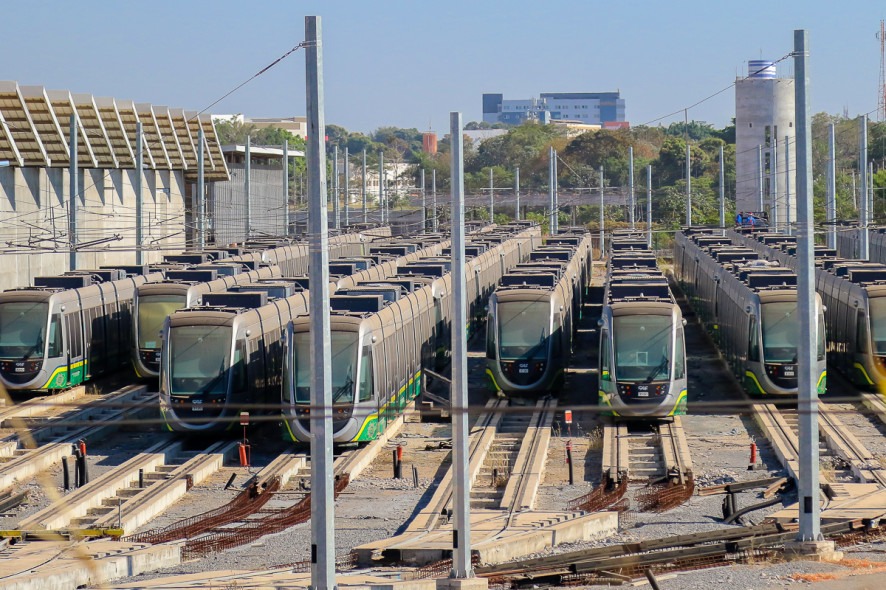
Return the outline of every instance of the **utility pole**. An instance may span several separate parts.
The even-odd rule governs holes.
[[[289,199],[289,172],[288,139],[284,139],[283,150],[283,197],[284,219],[284,230],[283,234],[286,238],[290,235],[289,226],[290,222]]]
[[[311,324],[311,435],[311,590],[333,590],[335,586],[334,499],[332,440],[331,362],[328,251],[328,233],[326,199],[326,161],[324,100],[322,70],[321,17],[308,15],[305,19],[305,38],[308,138],[306,150],[308,168],[310,261],[309,278],[312,295],[309,300]]]
[[[378,199],[382,226],[385,222],[384,193],[384,158],[383,151],[379,151],[379,167],[378,171],[379,177],[379,195]]]
[[[867,131],[867,115],[862,115],[860,119],[860,129],[859,135],[860,139],[859,152],[859,171],[861,186],[860,196],[859,200],[860,206],[859,210],[860,218],[860,258],[868,261],[869,255],[869,239],[868,226],[869,222],[868,201]]]
[[[835,166],[836,162],[835,155],[835,126],[832,122],[828,127],[828,164],[827,187],[826,220],[828,224],[828,248],[837,249],[836,220],[836,175]]]
[[[797,191],[798,221],[797,225],[798,285],[797,292],[799,323],[798,367],[799,460],[800,464],[799,485],[799,532],[795,552],[819,552],[824,541],[820,532],[818,402],[817,385],[819,376],[816,369],[817,347],[817,327],[815,302],[814,253],[811,146],[811,121],[808,115],[807,96],[807,70],[806,65],[807,47],[805,30],[794,30],[794,49],[797,161]]]
[[[453,536],[453,568],[450,575],[452,579],[474,578],[471,557],[470,496],[470,480],[468,471],[469,453],[468,393],[467,388],[467,323],[465,261],[463,138],[461,114],[453,111],[450,117],[452,143],[451,148],[451,205],[452,269],[453,295],[451,396],[453,444],[452,464],[454,468],[453,493],[453,510],[455,518]]]
[[[629,146],[629,183],[630,199],[629,220],[631,229],[635,230],[635,196],[634,173],[634,163],[633,146]]]
[[[604,176],[603,174],[604,170],[602,165],[599,169],[600,207],[599,221],[600,229],[600,260],[605,260],[605,243],[604,198]]]
[[[204,170],[205,160],[204,145],[205,138],[203,128],[201,124],[198,131],[198,171],[197,194],[197,227],[199,235],[198,241],[199,251],[205,250],[205,174]],[[142,211],[141,200],[139,197],[136,214],[139,226],[141,223]],[[141,236],[136,237],[139,242],[139,248],[136,253],[141,254]],[[137,135],[141,135],[141,124],[139,121],[137,129]],[[139,259],[136,264],[143,264]],[[142,234],[139,230],[138,234]]]
[[[361,191],[363,212],[363,223],[368,223],[367,197],[366,188],[366,152],[365,147],[362,151],[362,187]]]
[[[763,185],[763,148],[762,144],[758,146],[758,212],[763,212],[763,194],[764,190]]]
[[[646,173],[647,171],[647,201],[646,205],[647,219],[647,247],[651,250],[653,246],[652,217],[652,169],[651,165],[647,165]]]
[[[791,172],[790,161],[790,149],[789,136],[785,135],[784,145],[785,159],[785,221],[786,233],[791,236],[793,232],[792,226],[791,203],[791,181],[790,176]]]
[[[554,186],[554,160],[555,156],[553,147],[549,146],[549,233],[554,234],[555,215]]]
[[[515,220],[519,222],[521,218],[520,207],[520,170],[519,166],[515,168],[515,194],[516,198],[515,213]]]
[[[69,240],[70,244],[69,263],[69,270],[73,271],[77,269],[77,209],[79,181],[78,176],[78,138],[77,113],[72,113],[70,117],[70,125],[69,148],[70,155],[69,178],[70,185],[69,188],[70,204],[69,217]],[[141,250],[140,235],[136,235],[137,242],[136,246],[138,254]]]
[[[425,175],[425,171],[423,167],[420,171],[421,197],[421,232],[426,232],[426,206]]]
[[[350,174],[349,148],[345,145],[343,162],[344,168],[344,225],[346,228],[349,224],[349,206],[350,190],[349,186]]]
[[[719,221],[721,229],[725,229],[725,170],[724,149],[721,144],[719,151]]]

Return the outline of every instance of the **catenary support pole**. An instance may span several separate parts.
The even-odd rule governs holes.
[[[382,226],[385,222],[384,191],[385,178],[384,169],[384,152],[379,150],[378,155],[379,166],[378,170],[379,182],[379,189],[378,200]]]
[[[725,229],[725,168],[724,149],[721,144],[719,151],[719,224],[721,229]]]
[[[635,201],[634,167],[634,161],[633,146],[629,146],[629,191],[630,195],[629,214],[629,221],[631,229],[635,229],[635,210],[636,206]]]
[[[453,301],[452,336],[452,378],[451,393],[454,479],[453,484],[453,508],[455,520],[453,535],[453,568],[449,577],[458,579],[474,577],[471,558],[470,500],[470,482],[468,470],[469,454],[468,444],[469,440],[467,374],[467,323],[465,261],[463,134],[461,114],[453,111],[450,115],[451,137],[451,217]]]
[[[248,241],[251,229],[251,218],[252,214],[251,207],[251,137],[247,135],[245,147],[245,163],[244,186],[245,216],[245,231],[244,242]]]
[[[520,207],[520,170],[519,166],[515,168],[515,199],[516,197],[515,206],[515,220],[519,222],[521,218]]]
[[[420,171],[420,182],[421,190],[420,188],[421,202],[421,224],[420,231],[425,233],[427,226],[426,195],[426,187],[425,170],[423,167]]]
[[[366,190],[366,152],[365,147],[362,151],[362,186],[361,191],[363,214],[363,223],[368,223],[367,195]]]
[[[137,221],[136,244],[136,264],[141,266],[144,262],[143,245],[143,228],[144,184],[144,147],[143,128],[141,122],[137,122],[136,129],[136,164],[135,179],[136,217]],[[199,134],[203,133],[202,124],[199,128]]]
[[[553,229],[552,233],[556,235],[559,233],[559,211],[558,176],[558,153],[553,150]]]
[[[869,238],[868,227],[869,223],[868,202],[868,177],[867,154],[867,115],[861,115],[859,123],[859,174],[861,186],[859,201],[860,241],[859,239],[860,251],[859,256],[866,261],[869,257]]]
[[[340,230],[339,199],[340,195],[339,176],[339,150],[337,144],[333,150],[333,189],[332,194],[333,216],[333,223],[336,230]]]
[[[791,180],[791,175],[792,171],[790,161],[790,147],[789,136],[786,135],[784,139],[785,167],[784,165],[785,183],[785,205],[784,209],[785,233],[789,235],[793,234],[793,222],[791,194],[792,187]]]
[[[652,217],[652,169],[651,165],[647,165],[647,178],[646,182],[647,188],[646,218],[647,224],[647,247],[651,250],[653,246]]]
[[[827,187],[826,218],[828,225],[828,248],[837,249],[836,218],[836,179],[835,138],[835,126],[832,122],[828,127],[828,164]]]
[[[350,223],[350,204],[349,206],[350,198],[350,168],[349,149],[346,145],[344,149],[343,165],[344,195],[344,226],[347,227]]]
[[[691,148],[687,136],[686,151],[686,209],[686,226],[692,226],[692,207],[691,184]]]
[[[603,166],[600,166],[599,171],[599,195],[600,199],[599,216],[599,227],[600,241],[599,245],[600,249],[600,260],[605,260],[605,227],[604,208],[605,210],[604,201],[604,171]]]
[[[310,308],[311,328],[311,435],[311,586],[313,590],[333,590],[335,586],[335,564],[331,389],[331,362],[329,302],[328,237],[326,198],[326,156],[322,62],[321,19],[317,16],[306,16],[305,24],[308,141],[306,149],[309,178],[309,215],[310,257],[309,282],[311,286]]]
[[[548,208],[549,233],[554,234],[555,213],[554,192],[555,192],[554,183],[554,160],[555,156],[554,149],[551,145],[549,148],[549,191]]]
[[[78,175],[78,135],[77,116],[74,112],[70,117],[69,151],[70,155],[69,178],[69,241],[70,245],[69,262],[69,271],[77,270],[77,211],[79,198],[78,193],[79,182]],[[136,243],[137,253],[140,252],[141,244]],[[137,216],[137,220],[140,221],[140,216]]]
[[[432,227],[435,233],[438,229],[438,215],[437,202],[436,179],[436,169],[432,169]]]
[[[797,292],[800,327],[798,353],[798,396],[800,463],[799,488],[799,515],[800,525],[798,541],[821,541],[820,524],[819,454],[817,372],[817,328],[815,300],[813,214],[811,149],[811,120],[808,113],[807,96],[807,31],[794,30],[794,52],[796,128],[797,194],[798,216],[797,225],[798,285]]]
[[[763,146],[758,144],[758,212],[762,212],[764,204],[764,188],[763,177],[764,173],[763,168]]]
[[[205,151],[204,144],[205,138],[202,124],[198,131],[198,170],[197,193],[197,205],[196,209],[199,217],[196,224],[199,236],[198,240],[199,250],[203,251],[206,245],[205,234],[206,222],[205,217],[206,213],[205,200]],[[141,204],[137,208],[137,217],[141,219]],[[138,123],[139,129],[142,123]],[[137,264],[142,264],[140,260]],[[141,241],[140,235],[138,240]],[[141,252],[140,247],[138,252]]]
[[[770,182],[770,190],[771,202],[770,206],[771,212],[771,225],[777,232],[781,221],[779,213],[778,184],[778,151],[777,138],[773,137],[770,150],[770,171],[771,175]]]
[[[289,166],[288,143],[288,139],[285,139],[283,146],[283,164],[282,168],[283,176],[283,202],[284,224],[284,229],[283,233],[284,237],[288,237],[290,234],[290,226],[289,189]]]
[[[494,224],[494,172],[492,167],[490,167],[489,172],[489,222]]]

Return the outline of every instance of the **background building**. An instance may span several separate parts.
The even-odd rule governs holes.
[[[785,189],[788,178],[791,186],[790,219],[796,221],[796,200],[793,196],[796,190],[795,171],[796,167],[795,130],[794,123],[795,113],[794,78],[777,78],[775,65],[770,60],[750,60],[748,64],[748,76],[736,80],[735,90],[736,128],[736,206],[738,211],[760,211],[760,167],[757,146],[762,146],[763,159],[762,210],[770,212],[770,220],[784,223],[787,203]],[[789,146],[789,161],[785,163],[785,139],[786,135]],[[773,179],[777,185],[777,195],[772,195]],[[773,162],[773,151],[779,161]]]
[[[603,125],[616,122],[621,123],[625,122],[625,101],[620,96],[620,91],[597,93],[543,93],[537,98],[514,100],[505,100],[502,94],[483,94],[483,121],[489,123],[502,123],[518,125],[526,121],[536,121],[547,124],[553,121],[571,121],[592,125]]]

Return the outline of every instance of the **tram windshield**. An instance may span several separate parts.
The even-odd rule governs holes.
[[[228,370],[232,345],[232,328],[225,326],[207,326],[181,326],[170,329],[170,393],[175,395],[224,394],[226,390]]]
[[[139,349],[157,349],[161,347],[160,335],[165,319],[176,310],[184,308],[186,303],[186,297],[178,295],[151,295],[151,296],[139,296],[137,313],[138,319],[137,325],[138,345]]]
[[[886,355],[886,297],[876,297],[869,300],[872,345],[875,353],[879,355]]]
[[[499,357],[503,360],[526,360],[543,359],[547,358],[548,342],[550,334],[551,316],[549,302],[509,302],[498,305],[497,310],[499,334]]]
[[[672,345],[673,323],[671,315],[628,315],[613,317],[613,325],[616,381],[645,381],[669,379],[672,354]]]
[[[0,304],[0,358],[13,359],[26,359],[43,356],[48,312],[48,303],[23,302],[9,302]]]
[[[796,302],[772,302],[761,305],[762,323],[763,359],[765,363],[797,363],[797,342],[799,342],[799,321]]]
[[[357,366],[357,332],[350,332],[332,331],[331,338],[332,403],[353,403],[355,391],[355,378]],[[310,403],[311,361],[311,348],[310,333],[304,332],[294,334],[294,352],[295,386],[296,403]]]

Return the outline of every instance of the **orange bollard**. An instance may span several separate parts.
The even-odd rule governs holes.
[[[243,467],[248,467],[247,448],[246,444],[239,442],[238,449],[240,464]]]
[[[403,449],[402,445],[398,445],[396,449],[397,453],[397,461],[401,463],[403,456]]]
[[[85,440],[81,439],[80,439],[78,445],[79,443],[79,449],[81,453],[82,456],[85,457],[87,453]]]
[[[750,446],[750,459],[748,467],[749,471],[755,470],[756,466],[757,458],[757,446],[755,442],[752,442]]]

